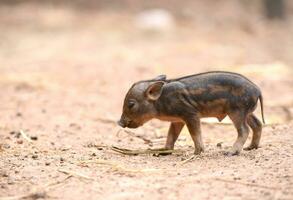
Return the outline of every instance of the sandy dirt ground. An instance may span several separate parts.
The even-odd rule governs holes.
[[[293,199],[293,80],[292,75],[293,23],[269,23],[257,15],[250,16],[240,9],[235,18],[229,16],[227,10],[238,9],[237,5],[224,6],[210,11],[213,15],[207,15],[202,4],[198,6],[193,20],[175,13],[176,23],[172,30],[157,32],[144,31],[135,26],[134,20],[137,11],[113,10],[85,10],[63,6],[56,6],[28,4],[0,5],[0,195],[0,199],[178,199]],[[236,138],[236,129],[227,121],[221,125],[209,120],[202,124],[204,142],[206,151],[200,155],[188,160],[193,154],[193,147],[191,139],[185,128],[174,148],[181,151],[168,156],[139,155],[135,156],[123,155],[111,150],[111,146],[132,149],[142,149],[162,147],[165,141],[169,123],[154,120],[139,129],[133,130],[135,136],[120,129],[115,123],[120,117],[124,95],[133,82],[154,77],[160,74],[166,74],[169,78],[210,70],[226,70],[242,73],[259,85],[263,92],[267,125],[263,129],[261,148],[248,152],[243,152],[238,156],[229,157],[224,155],[231,147]],[[140,138],[145,138],[152,142],[146,142]],[[258,109],[256,115],[261,116]]]

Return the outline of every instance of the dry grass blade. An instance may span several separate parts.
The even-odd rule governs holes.
[[[223,182],[228,183],[236,184],[241,185],[247,186],[260,188],[272,190],[278,190],[281,188],[275,187],[273,187],[262,185],[252,183],[248,183],[236,181],[223,179],[219,178],[214,178],[214,180]]]
[[[109,170],[121,172],[131,173],[135,173],[154,172],[162,170],[160,169],[148,168],[138,169],[130,168],[123,166],[120,164],[114,163],[114,162],[101,159],[97,159],[99,160],[95,160],[83,161],[83,163],[93,163],[97,164],[106,165],[110,166]]]
[[[116,125],[117,123],[117,121],[112,119],[104,118],[96,118],[96,120],[102,122],[103,123],[107,123]]]
[[[21,130],[19,131],[22,137],[30,143],[32,143],[32,139],[31,141],[30,137],[27,136],[23,130]]]
[[[50,189],[52,189],[62,184],[67,180],[73,177],[73,175],[69,175],[63,179],[59,181],[56,181],[52,183],[47,184],[45,187],[45,188]]]
[[[140,139],[144,141],[145,143],[150,145],[151,147],[153,144],[154,143],[150,140],[140,135],[136,135],[134,132],[127,130],[121,129],[117,132],[117,136],[121,131],[133,137],[139,138]]]
[[[154,172],[159,171],[162,169],[147,168],[139,169],[129,168],[123,167],[120,165],[116,165],[118,166],[114,166],[113,165],[112,170],[117,171],[131,173],[139,173],[150,172]]]
[[[95,164],[106,165],[113,166],[117,165],[117,164],[111,161],[109,161],[102,159],[99,159],[95,160],[89,160],[80,162],[80,163],[85,164],[94,163]]]
[[[38,199],[42,198],[43,199],[47,197],[48,196],[47,193],[49,190],[55,188],[66,181],[67,180],[73,176],[71,175],[70,175],[63,179],[64,180],[54,182],[46,185],[43,187],[39,189],[36,189],[36,188],[26,194],[19,195],[6,197],[0,197],[0,200],[11,200],[28,199]]]
[[[185,164],[190,161],[194,159],[195,157],[195,155],[192,155],[192,156],[180,162],[180,164],[183,164],[181,165]]]
[[[131,155],[148,154],[165,154],[176,153],[180,153],[183,151],[177,150],[172,150],[158,149],[154,149],[138,150],[133,150],[121,148],[114,146],[113,145],[111,149],[116,152],[127,155]]]
[[[85,175],[78,172],[75,172],[70,170],[62,169],[58,169],[58,171],[72,176],[86,179],[91,180],[92,180],[94,179],[90,177]]]
[[[11,200],[26,199],[36,199],[45,198],[47,195],[45,191],[37,191],[33,192],[30,192],[26,194],[22,195],[13,196],[7,197],[0,197],[0,200]]]

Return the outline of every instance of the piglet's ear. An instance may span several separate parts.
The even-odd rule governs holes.
[[[152,80],[156,81],[165,81],[166,79],[166,75],[160,75],[158,76]]]
[[[147,98],[150,100],[156,101],[154,100],[156,100],[160,97],[162,92],[163,86],[165,83],[162,81],[158,81],[154,83],[153,83],[147,88],[146,93],[145,92]]]

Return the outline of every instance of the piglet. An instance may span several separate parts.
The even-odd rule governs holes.
[[[133,84],[126,95],[124,102],[122,115],[118,123],[121,127],[136,128],[142,125],[153,118],[171,122],[164,150],[165,149],[172,150],[174,145],[184,125],[186,125],[193,140],[195,149],[194,153],[199,154],[204,151],[200,125],[200,119],[207,117],[215,117],[221,122],[227,115],[231,119],[238,133],[237,139],[233,146],[231,151],[227,152],[228,155],[236,155],[240,153],[248,137],[249,127],[253,130],[253,135],[251,143],[245,150],[258,149],[262,130],[262,124],[259,120],[253,113],[256,109],[258,100],[260,100],[262,119],[264,124],[263,103],[263,98],[259,87],[245,77],[236,73],[217,71],[209,72],[192,75],[174,79],[166,79],[166,75],[161,75],[153,79],[140,81]]]

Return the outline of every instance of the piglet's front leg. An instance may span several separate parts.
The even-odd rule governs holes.
[[[197,155],[204,151],[204,146],[202,140],[200,124],[200,119],[197,117],[193,117],[186,120],[186,124],[188,128],[190,134],[194,143],[195,150],[194,153],[195,154]]]
[[[174,149],[174,145],[181,131],[184,126],[184,123],[182,122],[172,122],[170,125],[167,137],[166,143],[164,148],[157,149],[160,150],[172,150]],[[171,153],[161,153],[158,155],[169,155],[173,153]]]
[[[170,127],[168,133],[167,139],[165,147],[165,149],[174,149],[174,145],[181,131],[184,126],[184,123],[182,122],[172,122],[170,125]]]

